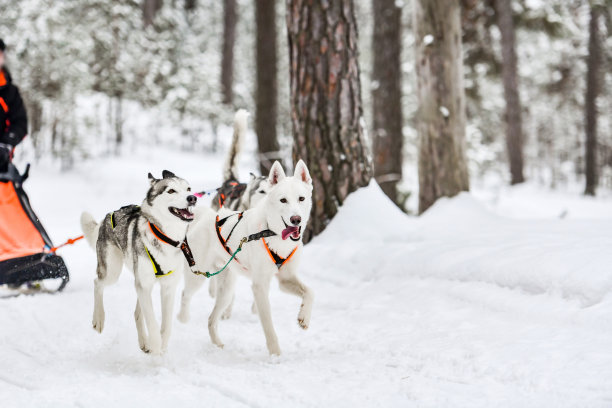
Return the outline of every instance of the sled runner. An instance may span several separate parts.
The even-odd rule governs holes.
[[[61,291],[69,281],[69,274],[63,259],[52,250],[53,245],[48,235],[30,205],[28,197],[22,187],[23,183],[28,177],[29,165],[21,175],[13,164],[9,164],[8,171],[0,174],[0,287],[5,284],[9,291],[9,295],[16,295],[21,293],[54,292]]]

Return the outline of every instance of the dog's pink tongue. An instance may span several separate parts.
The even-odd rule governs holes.
[[[289,226],[283,230],[282,233],[282,239],[285,240],[290,236],[292,235],[296,236],[295,235],[299,236],[299,227],[295,226]]]

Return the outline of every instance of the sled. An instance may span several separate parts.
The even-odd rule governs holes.
[[[0,289],[0,296],[8,296],[26,293],[50,293],[62,291],[69,280],[69,274],[63,259],[52,250],[53,244],[43,226],[31,207],[28,197],[23,188],[23,183],[27,179],[29,171],[29,164],[23,174],[19,174],[18,170],[13,164],[9,164],[8,171],[0,174]]]

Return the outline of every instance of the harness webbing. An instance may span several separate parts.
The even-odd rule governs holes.
[[[149,227],[156,238],[172,246],[180,248],[188,262],[190,267],[195,266],[195,261],[187,242],[186,238],[182,243],[173,240],[167,236],[155,225],[149,222]],[[172,274],[174,270],[164,272],[159,264],[155,259],[148,249],[146,245],[143,245],[146,253],[152,265],[153,270],[156,277],[166,276]],[[116,224],[114,216],[114,212],[110,212],[110,224],[113,231],[116,227]]]
[[[225,250],[231,257],[230,261],[233,259],[240,263],[236,256],[237,252],[239,252],[243,243],[261,239],[266,250],[272,260],[279,270],[292,257],[298,248],[297,245],[290,254],[285,258],[282,257],[270,249],[264,238],[278,235],[270,229],[263,230],[257,233],[248,236],[242,239],[239,248],[233,253],[227,244],[227,243],[239,222],[243,219],[243,212],[238,213],[234,213],[227,216],[222,219],[221,220],[217,214],[215,225],[217,236],[221,244]],[[226,238],[222,237],[221,228],[229,218],[236,215],[239,217]],[[214,274],[207,273],[207,277],[214,275],[222,271],[229,263],[224,268]]]

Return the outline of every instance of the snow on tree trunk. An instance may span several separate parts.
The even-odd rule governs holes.
[[[585,194],[590,195],[595,195],[598,178],[597,165],[597,108],[596,104],[599,88],[599,73],[601,62],[601,47],[599,37],[599,20],[600,10],[598,6],[594,5],[591,8],[589,27],[589,37],[587,67],[587,83],[585,99],[585,129],[586,133],[585,154],[585,165],[586,181]]]
[[[463,80],[460,9],[458,1],[434,0],[414,0],[413,21],[416,49],[416,66],[419,109],[417,116],[417,128],[419,136],[419,213],[425,212],[439,197],[452,196],[469,189],[469,181],[465,157],[465,100]]]
[[[400,55],[401,49],[401,8],[397,6],[395,0],[372,0],[374,22],[372,48],[373,52],[372,92],[373,114],[373,147],[374,175],[378,183],[389,198],[397,203],[397,184],[402,174],[402,151],[403,141],[402,130],[401,77]]]
[[[237,15],[236,6],[236,0],[223,0],[224,10],[224,21],[223,40],[222,51],[221,74],[221,87],[224,103],[229,104],[233,103],[233,82],[234,48],[236,33]]]
[[[275,0],[257,0],[255,4],[256,24],[256,96],[255,131],[257,135],[260,158],[260,166],[261,174],[267,174],[273,162],[280,159],[276,128],[277,112],[277,52]]]
[[[502,66],[502,71],[506,109],[505,117],[506,125],[506,142],[511,178],[511,184],[516,184],[524,182],[523,169],[523,141],[521,107],[520,98],[518,88],[517,59],[516,51],[515,30],[513,19],[511,0],[496,0],[496,9],[498,18],[497,23],[501,33],[502,57],[503,61]]]
[[[371,161],[365,139],[362,117],[362,109],[357,42],[357,30],[352,0],[323,1],[287,0],[287,20],[290,63],[291,113],[294,138],[293,160],[304,159],[309,167],[313,182],[313,207],[309,223],[304,236],[306,241],[322,231],[337,212],[338,208],[349,194],[360,187],[368,184],[371,178]]]

